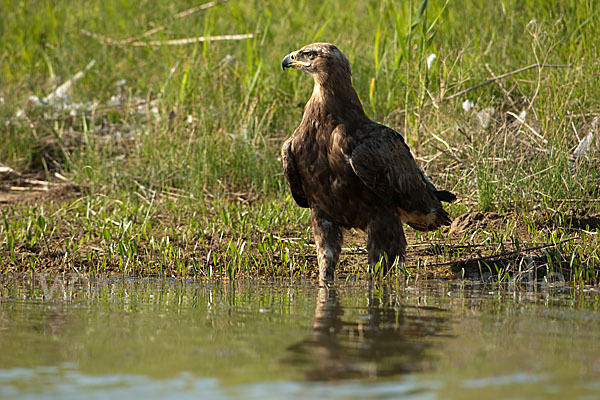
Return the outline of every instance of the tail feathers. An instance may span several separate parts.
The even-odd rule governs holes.
[[[441,191],[435,190],[435,195],[439,201],[447,202],[450,203],[456,200],[456,195],[448,191],[443,190],[439,190]]]
[[[439,201],[442,201],[450,203],[456,200],[456,195],[448,191],[442,190],[437,190],[427,175],[423,171],[420,167],[419,171],[429,191],[433,192],[433,193]]]
[[[447,226],[451,225],[452,221],[448,213],[441,207],[427,214],[415,211],[409,213],[401,212],[401,217],[403,221],[413,228],[420,231],[430,231],[435,230],[442,226]]]
[[[437,218],[437,222],[439,223],[438,227],[441,226],[447,226],[451,225],[452,221],[452,220],[447,212],[442,208],[436,212]]]

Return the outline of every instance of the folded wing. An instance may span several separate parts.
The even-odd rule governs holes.
[[[418,166],[400,134],[390,128],[376,124],[353,150],[350,160],[352,168],[361,181],[379,197],[386,205],[400,208],[402,220],[417,230],[433,230],[443,225],[449,225],[451,221],[440,201],[451,201],[456,198],[452,193],[444,191],[438,191]]]
[[[282,148],[281,157],[283,166],[284,174],[289,183],[291,194],[295,201],[300,207],[309,208],[309,204],[306,198],[302,185],[299,173],[298,173],[294,156],[291,150],[291,137],[283,144]]]

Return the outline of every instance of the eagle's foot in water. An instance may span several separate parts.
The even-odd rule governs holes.
[[[327,219],[318,209],[314,208],[311,211],[311,218],[313,233],[315,240],[319,270],[319,282],[330,281],[334,279],[334,275],[335,267],[338,261],[342,243],[342,231],[340,226]]]
[[[398,214],[392,215],[388,213],[377,217],[370,222],[367,228],[367,244],[369,268],[369,274],[372,279],[374,275],[385,276],[395,262],[404,262],[407,244],[403,230],[401,218]]]

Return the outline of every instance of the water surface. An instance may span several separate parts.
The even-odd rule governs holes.
[[[600,334],[599,295],[593,289],[583,292],[570,288],[524,287],[501,288],[491,285],[444,282],[419,285],[374,285],[339,282],[329,288],[318,288],[314,283],[268,282],[253,281],[215,282],[106,279],[92,282],[85,279],[35,278],[0,280],[0,398],[101,398],[304,399],[463,399],[528,398],[585,399],[600,398]]]

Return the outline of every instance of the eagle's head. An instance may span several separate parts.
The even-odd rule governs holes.
[[[328,43],[315,43],[304,46],[300,49],[289,54],[282,59],[282,69],[293,68],[301,70],[307,73],[317,80],[322,82],[337,75],[343,75],[349,79],[351,74],[350,63],[343,53],[334,45]]]

